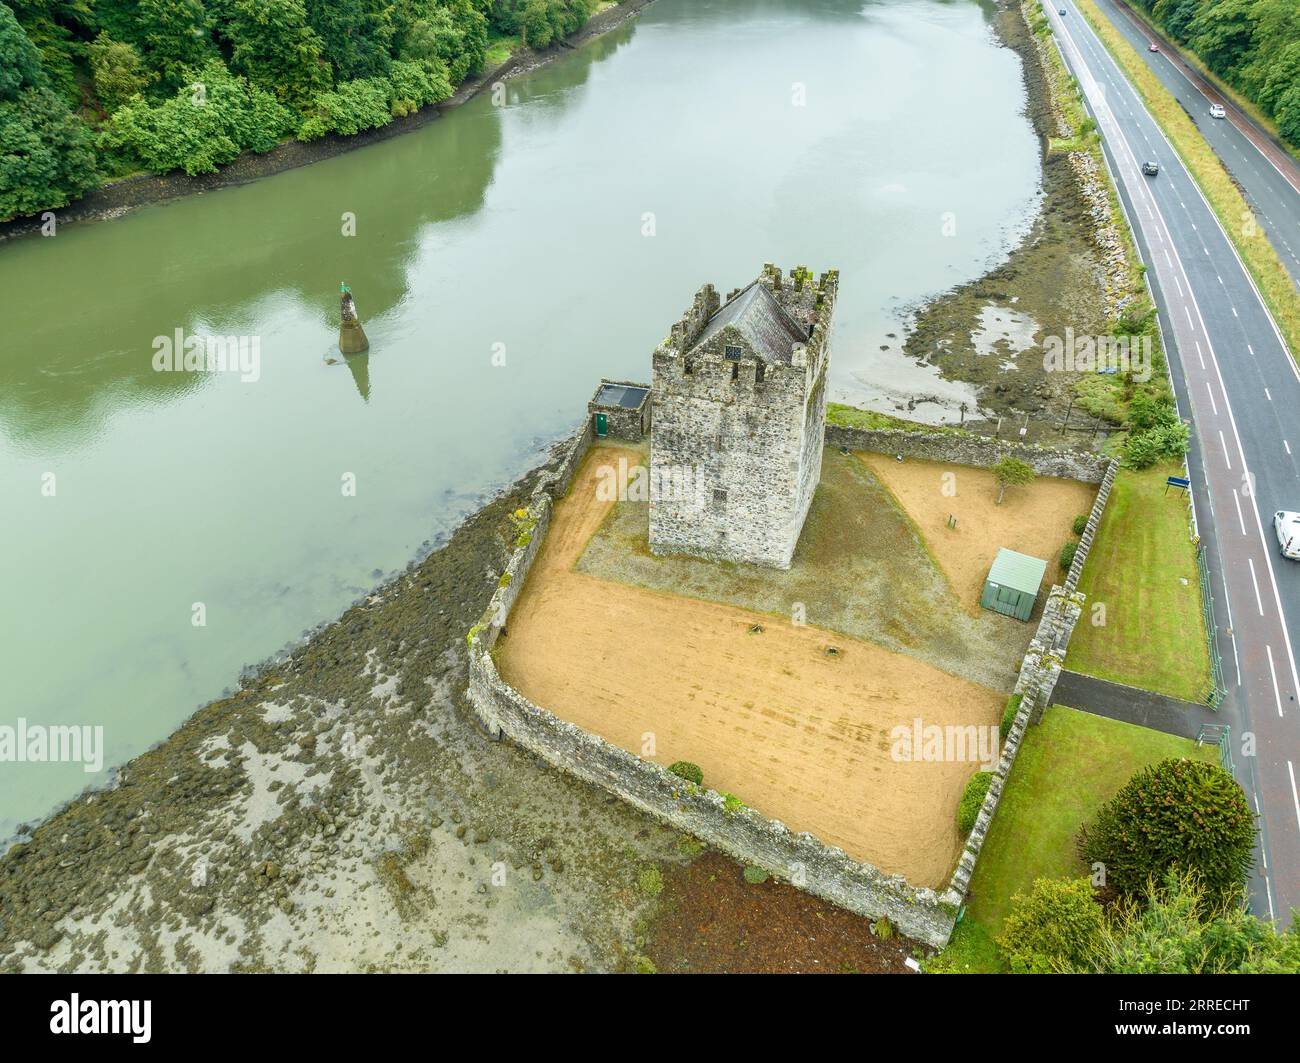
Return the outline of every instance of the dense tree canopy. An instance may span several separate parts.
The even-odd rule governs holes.
[[[1300,4],[1295,0],[1136,0],[1175,40],[1193,50],[1210,69],[1254,103],[1277,123],[1280,133],[1293,144],[1300,147]]]
[[[1195,872],[1168,871],[1162,880],[1150,880],[1142,894],[1104,908],[1098,903],[1089,879],[1036,880],[1028,895],[1017,895],[997,943],[1014,973],[1102,973],[1219,974],[1300,973],[1300,911],[1287,932],[1279,934],[1270,923],[1251,914],[1239,902],[1225,902],[1215,890],[1208,890]]]
[[[209,172],[246,150],[265,151],[289,135],[309,139],[331,133],[347,135],[378,126],[449,96],[458,82],[482,69],[492,36],[517,38],[540,48],[580,28],[594,9],[595,0],[0,0],[0,220],[63,205],[95,185],[100,175],[113,177],[141,170]]]
[[[95,186],[98,180],[90,132],[84,121],[72,113],[66,100],[53,88],[41,54],[18,23],[11,8],[0,1],[0,141],[0,218],[61,206]]]

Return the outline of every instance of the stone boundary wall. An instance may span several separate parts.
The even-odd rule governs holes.
[[[565,447],[556,469],[541,478],[526,509],[519,540],[485,614],[469,633],[469,700],[480,725],[494,737],[505,735],[559,769],[608,790],[642,810],[700,838],[742,862],[760,866],[814,894],[858,914],[874,918],[885,915],[902,934],[936,948],[946,945],[954,924],[957,906],[944,903],[932,889],[912,887],[902,876],[889,875],[804,832],[796,832],[750,808],[730,803],[716,791],[700,788],[668,772],[665,767],[628,752],[532,703],[500,677],[491,652],[504,629],[550,524],[554,501],[567,492],[578,466],[592,444],[592,430],[589,420]]]
[[[886,917],[902,934],[935,948],[946,946],[1027,726],[1037,721],[1050,701],[1072,631],[1082,611],[1084,596],[1077,591],[1077,583],[1119,467],[1115,460],[957,433],[920,433],[827,427],[826,443],[933,460],[988,467],[1009,451],[1047,475],[1062,475],[1101,485],[1064,586],[1053,586],[1013,690],[1023,696],[985,800],[950,881],[942,895],[858,861],[806,832],[794,832],[780,822],[669,773],[664,766],[626,751],[532,703],[502,679],[491,656],[548,530],[555,501],[567,493],[577,469],[594,441],[590,418],[561,448],[555,467],[541,477],[520,521],[520,535],[499,586],[481,620],[469,631],[469,700],[480,725],[493,737],[504,735],[561,770],[606,789],[640,809],[711,844],[744,863],[760,866],[813,894],[865,917]]]
[[[1013,694],[1020,694],[1022,698],[1016,717],[1003,744],[1002,753],[985,799],[943,900],[950,905],[960,905],[965,896],[981,850],[1026,730],[1030,723],[1037,723],[1050,703],[1074,628],[1082,612],[1085,596],[1077,590],[1077,584],[1103,513],[1120,463],[1113,459],[1108,462],[1086,526],[1064,585],[1051,588],[1036,632],[1025,654]]]
[[[827,424],[824,441],[829,445],[892,454],[923,460],[955,463],[988,469],[1007,455],[1028,463],[1037,474],[1094,483],[1102,482],[1112,460],[1097,453],[1067,450],[1013,440],[1002,440],[962,431],[925,433],[896,429],[871,429]]]

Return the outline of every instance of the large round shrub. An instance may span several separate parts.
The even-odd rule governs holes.
[[[1036,879],[1028,896],[1017,895],[1013,899],[1013,909],[1004,921],[1002,934],[997,941],[1014,973],[1088,973],[1095,969],[1095,959],[1105,923],[1103,909],[1094,901],[1092,885],[1085,877],[1067,880]]]
[[[1210,895],[1224,900],[1239,893],[1251,867],[1257,824],[1243,791],[1228,772],[1214,764],[1188,759],[1167,759],[1137,772],[1117,795],[1102,807],[1094,821],[1080,830],[1077,851],[1088,865],[1103,864],[1107,885],[1129,894],[1145,891],[1151,879],[1160,884],[1170,870],[1195,872]]]

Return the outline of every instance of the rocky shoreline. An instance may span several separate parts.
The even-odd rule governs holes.
[[[310,142],[287,140],[263,155],[247,151],[214,173],[189,176],[179,171],[166,174],[141,174],[118,180],[54,212],[60,227],[71,223],[106,221],[122,217],[138,207],[168,202],[179,198],[237,186],[385,141],[423,127],[496,83],[538,69],[582,43],[612,31],[630,20],[654,0],[620,0],[619,5],[594,15],[581,29],[564,41],[537,52],[523,45],[497,67],[466,79],[449,99],[423,108],[410,115],[394,119],[386,125],[350,136],[329,135]],[[0,222],[0,241],[40,233],[43,223],[41,214]]]
[[[1047,47],[1031,31],[1019,0],[1003,0],[993,18],[997,37],[1022,58],[1027,94],[1027,114],[1042,143],[1042,208],[1024,240],[997,266],[975,280],[942,294],[917,310],[903,348],[906,356],[937,367],[944,378],[977,385],[983,420],[972,422],[973,410],[965,426],[991,435],[999,417],[1026,427],[1030,441],[1052,440],[1085,449],[1105,443],[1105,427],[1093,438],[1085,431],[1062,440],[1057,428],[1073,397],[1079,374],[1044,371],[1040,337],[1063,334],[1067,326],[1079,335],[1107,335],[1132,294],[1134,284],[1123,238],[1113,222],[1105,176],[1089,152],[1053,150],[1049,142],[1078,136],[1060,112],[1053,68],[1040,49]]]
[[[630,969],[635,966],[636,920],[650,898],[635,887],[643,867],[679,860],[677,834],[506,744],[487,741],[464,711],[465,632],[487,605],[507,551],[508,515],[532,489],[534,471],[464,523],[448,543],[357,604],[291,654],[246,677],[235,695],[204,707],[166,741],[123,767],[115,787],[71,801],[0,859],[0,971],[429,970],[514,970]]]

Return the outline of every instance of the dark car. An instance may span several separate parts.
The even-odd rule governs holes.
[[[1159,172],[1159,163],[1152,161],[1144,161],[1141,166],[1142,174],[1149,176],[1156,176]]]

